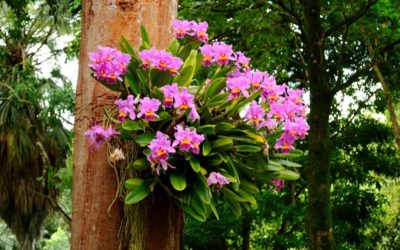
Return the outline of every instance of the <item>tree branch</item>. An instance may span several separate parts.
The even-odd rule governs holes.
[[[373,1],[369,1],[367,5],[362,8],[357,12],[353,15],[347,18],[346,17],[344,13],[343,14],[344,18],[345,17],[343,21],[337,23],[331,27],[325,32],[324,37],[324,38],[328,37],[333,33],[339,29],[343,26],[350,26],[355,22],[365,15],[365,14],[373,5],[377,3],[378,0],[371,0]]]
[[[347,81],[342,84],[338,85],[334,88],[333,87],[333,92],[334,94],[340,91],[345,89],[350,86],[356,81],[360,78],[359,77],[363,75],[369,71],[375,65],[381,62],[384,58],[384,54],[389,51],[393,49],[396,45],[400,44],[400,39],[398,39],[389,44],[381,50],[380,51],[377,56],[375,56],[372,60],[359,70],[352,74]]]

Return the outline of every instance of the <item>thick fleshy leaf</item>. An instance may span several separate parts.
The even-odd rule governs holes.
[[[193,196],[191,202],[191,206],[195,212],[204,217],[206,216],[206,207],[202,200],[197,196]]]
[[[283,167],[278,161],[272,160],[270,159],[268,162],[268,170],[271,171],[277,171],[283,169]]]
[[[180,71],[180,75],[175,78],[174,81],[174,82],[178,83],[179,86],[188,86],[192,80],[193,76],[194,68],[192,65],[190,65],[183,68]]]
[[[286,169],[281,169],[279,172],[279,176],[277,178],[283,179],[286,180],[297,180],[300,176],[299,174],[293,171]]]
[[[128,120],[124,122],[123,121],[122,128],[128,131],[132,131],[143,130],[144,128],[142,124],[140,123],[141,122]]]
[[[173,82],[177,82],[179,86],[188,86],[191,82],[195,73],[196,69],[196,60],[197,52],[196,50],[192,50],[183,65],[180,71],[180,75],[176,76]]]
[[[172,120],[172,116],[167,112],[166,111],[162,111],[159,115],[159,117],[154,120],[157,121],[167,121]]]
[[[195,172],[199,172],[201,167],[200,164],[200,163],[196,158],[192,158],[191,160],[190,158],[190,164],[192,168]]]
[[[228,115],[235,113],[236,111],[240,111],[246,104],[250,103],[254,100],[260,95],[261,91],[261,89],[259,89],[259,90],[253,93],[248,97],[244,99],[236,105],[235,105],[227,110],[227,114],[230,114]]]
[[[119,48],[122,52],[130,54],[132,56],[137,58],[137,55],[134,49],[129,42],[124,36],[121,36],[121,39],[119,43]]]
[[[232,149],[233,145],[233,143],[232,139],[228,138],[220,138],[216,140],[211,142],[211,146],[213,150],[213,151],[220,152],[228,151],[228,150]]]
[[[132,163],[128,165],[129,167],[139,170],[143,170],[148,169],[150,168],[150,164],[147,159],[148,158],[141,158],[137,159]]]
[[[240,203],[235,200],[229,199],[230,198],[226,198],[224,199],[228,202],[227,203],[231,209],[234,214],[238,217],[241,216],[242,212],[242,210],[240,204]]]
[[[120,136],[124,139],[127,140],[133,140],[135,139],[132,133],[133,132],[128,131],[124,129],[122,129],[118,132],[120,132]]]
[[[135,142],[139,144],[139,145],[143,147],[144,146],[148,145],[151,141],[152,140],[154,139],[155,135],[152,133],[143,133],[145,134],[141,134],[135,137]]]
[[[211,81],[209,85],[204,94],[204,101],[205,99],[208,104],[208,99],[221,92],[221,91],[226,85],[226,78],[224,77],[220,77]]]
[[[257,146],[251,145],[238,145],[236,148],[237,152],[248,152],[252,153],[259,152],[261,149],[262,148]]]
[[[180,45],[177,39],[173,39],[170,43],[167,48],[167,51],[171,52],[172,54],[176,56],[178,52]]]
[[[201,215],[194,211],[192,207],[190,206],[185,206],[183,209],[185,213],[192,217],[194,219],[200,222],[202,222],[206,221],[206,217]]]
[[[247,200],[241,197],[233,191],[228,188],[229,187],[224,187],[222,190],[222,192],[224,196],[225,197],[230,199],[233,200],[240,202],[246,202]]]
[[[218,130],[222,130],[220,131],[227,130],[231,130],[235,128],[235,126],[230,123],[226,122],[219,122],[218,124],[217,122],[216,129]]]
[[[149,187],[144,182],[143,184],[139,186],[134,188],[129,192],[125,198],[125,204],[127,204],[129,205],[137,203],[141,201],[149,195],[150,193]]]
[[[137,95],[139,95],[141,92],[141,86],[138,80],[128,71],[126,75],[125,76],[125,81],[129,87],[132,92]]]
[[[293,150],[288,153],[276,153],[275,152],[274,157],[278,158],[289,159],[297,158],[303,156],[304,153],[301,150],[295,149]]]
[[[169,178],[172,186],[173,186],[175,190],[179,191],[183,191],[186,187],[186,179],[184,175],[178,174],[172,174],[168,176],[170,177]]]
[[[219,216],[214,203],[215,202],[211,201],[210,206],[211,209],[213,213],[217,219],[218,220],[219,220]]]
[[[195,194],[199,196],[202,201],[206,204],[210,204],[212,195],[211,194],[210,188],[209,188],[206,180],[204,176],[200,172],[195,174],[198,176],[198,180],[195,184],[193,188],[195,192]]]
[[[209,166],[218,166],[222,163],[222,159],[217,155],[213,154],[215,155],[208,156],[206,159],[205,164],[207,164]]]
[[[202,150],[203,156],[205,156],[209,155],[209,152],[210,154],[212,148],[209,142],[207,141],[209,140],[205,140],[203,143]]]
[[[222,94],[218,94],[211,97],[206,104],[207,107],[212,107],[220,105],[226,103],[226,98],[228,97],[229,93],[220,93]]]
[[[138,178],[130,178],[125,181],[125,187],[126,189],[131,190],[140,186],[143,185],[144,181],[144,179]]]
[[[238,190],[237,193],[240,197],[244,199],[248,202],[254,205],[257,203],[257,202],[253,195],[250,194],[243,190]]]
[[[247,179],[242,178],[240,184],[240,189],[241,189],[251,194],[254,194],[259,192],[259,188],[251,181],[245,180]]]
[[[207,125],[203,125],[199,127],[198,126],[198,131],[207,135],[215,135],[215,125],[213,124],[205,124]]]
[[[297,168],[298,167],[302,167],[302,165],[291,161],[285,160],[278,160],[276,161],[283,165],[289,167],[293,167]]]
[[[151,45],[150,41],[146,28],[142,25],[140,26],[140,30],[142,41],[142,46],[147,49],[150,49]]]

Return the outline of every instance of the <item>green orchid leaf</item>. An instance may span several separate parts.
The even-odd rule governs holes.
[[[186,187],[186,179],[184,175],[178,174],[172,174],[168,176],[170,177],[169,178],[172,186],[173,186],[175,190],[179,191],[183,191]]]
[[[125,181],[125,187],[126,189],[131,190],[140,186],[143,185],[144,181],[144,179],[138,178],[130,178]]]
[[[145,182],[143,182],[143,184],[134,188],[129,192],[125,198],[125,204],[129,205],[138,203],[148,196],[150,193],[149,187],[147,186]]]

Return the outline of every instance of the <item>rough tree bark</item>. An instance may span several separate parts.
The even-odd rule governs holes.
[[[310,127],[309,138],[309,152],[308,163],[306,167],[306,175],[309,198],[308,203],[307,227],[309,239],[309,249],[334,249],[334,242],[332,230],[332,221],[330,195],[330,182],[329,147],[330,143],[329,122],[329,117],[333,95],[329,85],[329,81],[327,73],[324,52],[324,37],[320,12],[321,8],[320,4],[321,0],[303,0],[305,37],[307,72],[309,77],[310,91],[310,110],[309,123]]]
[[[71,249],[105,249],[109,250],[118,249],[119,245],[119,233],[124,215],[121,202],[114,204],[109,212],[107,211],[114,198],[117,187],[114,171],[108,166],[105,145],[95,152],[89,152],[85,136],[83,134],[91,125],[101,123],[103,118],[102,108],[112,104],[117,95],[109,91],[91,78],[88,57],[88,52],[95,51],[97,45],[116,47],[121,36],[125,36],[136,48],[140,43],[139,28],[141,24],[145,25],[155,46],[161,48],[166,47],[171,37],[171,22],[176,16],[178,0],[84,0],[82,4],[82,32],[80,54],[80,64],[78,82],[76,93],[76,105],[75,116],[73,207]],[[161,197],[156,196],[146,203],[148,213],[140,214],[136,219],[138,223],[144,225],[144,231],[137,240],[143,240],[145,249],[179,249],[181,235],[183,222],[181,213],[163,193]]]

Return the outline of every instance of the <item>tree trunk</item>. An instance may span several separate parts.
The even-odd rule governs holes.
[[[117,190],[117,184],[114,171],[108,166],[106,146],[102,146],[97,152],[90,152],[83,132],[95,124],[101,124],[103,117],[102,108],[113,104],[116,97],[116,93],[111,92],[91,78],[89,67],[88,52],[95,51],[97,45],[116,47],[122,34],[137,48],[141,42],[139,28],[142,23],[147,28],[149,35],[155,46],[161,48],[166,47],[172,36],[171,22],[176,17],[177,5],[177,0],[84,0],[82,4],[82,32],[80,54],[80,64],[78,82],[76,93],[76,103],[75,118],[73,203],[71,249],[105,249],[109,250],[118,249],[120,245],[119,234],[124,216],[123,205],[118,200],[108,212]],[[146,229],[152,230],[150,235],[150,231],[146,230],[135,239],[148,249],[179,249],[181,240],[183,219],[180,210],[174,206],[163,192],[160,197],[156,194],[153,200],[149,200],[140,210],[149,212],[136,214],[135,221]]]
[[[309,249],[334,249],[334,242],[332,228],[332,221],[330,197],[330,167],[329,163],[330,147],[329,118],[333,96],[329,85],[326,66],[324,56],[324,41],[323,30],[321,25],[320,8],[320,0],[303,0],[305,38],[307,69],[309,78],[310,90],[310,110],[309,123],[310,127],[309,138],[309,148],[308,163],[306,167],[306,174],[307,186],[309,195],[307,225]]]
[[[383,88],[389,113],[389,115],[392,125],[392,129],[399,152],[400,152],[400,132],[396,114],[394,107],[392,93],[388,84],[382,74],[378,65],[374,65],[373,67],[374,73],[376,77],[381,84]],[[373,53],[374,55],[374,50],[370,41],[369,38],[364,36],[364,38],[367,44],[369,53],[372,59]],[[364,29],[362,29],[363,34],[364,33]]]
[[[242,235],[243,241],[242,246],[242,250],[249,250],[250,248],[250,242],[251,224],[252,219],[249,212],[245,212],[242,217]]]
[[[380,82],[384,90],[387,105],[389,113],[389,115],[392,125],[392,129],[399,152],[400,150],[400,133],[399,126],[396,115],[393,102],[392,93],[380,70],[378,65],[375,65],[373,68],[375,75]]]

